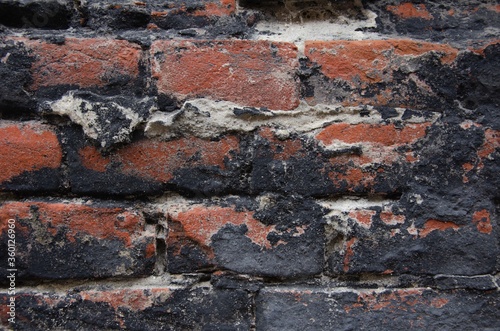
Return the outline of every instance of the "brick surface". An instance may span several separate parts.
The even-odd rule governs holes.
[[[317,274],[322,271],[323,259],[323,224],[321,208],[309,200],[286,199],[276,196],[261,198],[266,207],[256,208],[256,201],[239,199],[240,206],[230,205],[226,206],[230,201],[213,206],[210,200],[202,204],[188,204],[184,203],[174,204],[167,208],[169,233],[167,240],[167,250],[168,270],[173,273],[191,272],[223,269],[247,274],[278,277],[300,277]]]
[[[71,38],[67,37],[62,44],[50,43],[39,40],[23,40],[27,47],[32,50],[35,60],[31,68],[33,79],[30,89],[36,90],[42,87],[59,86],[72,86],[76,88],[103,87],[122,87],[133,84],[139,74],[139,61],[141,57],[140,47],[126,41],[101,38],[90,39],[82,38]]]
[[[108,289],[92,288],[63,292],[23,292],[16,295],[17,315],[16,330],[34,330],[51,329],[112,330],[116,329],[139,330],[230,330],[241,331],[249,329],[251,323],[250,312],[251,302],[247,293],[242,290],[226,290],[214,289],[208,286],[192,288],[167,287],[145,287]],[[5,303],[10,299],[5,292],[0,297],[1,308],[6,307]],[[6,314],[2,314],[1,319],[3,325],[7,325]]]
[[[153,76],[157,81],[158,92],[183,100],[194,97],[206,97],[217,100],[226,100],[249,106],[288,110],[298,106],[299,98],[298,85],[294,78],[294,71],[298,64],[296,47],[290,43],[276,43],[264,41],[232,40],[220,41],[163,41],[152,43],[151,54],[153,58]]]
[[[401,39],[397,40],[330,41],[306,41],[305,54],[311,62],[319,66],[320,73],[325,76],[312,79],[310,84],[315,87],[314,95],[308,96],[309,102],[331,102],[352,105],[366,104],[384,106],[422,108],[427,106],[426,99],[439,99],[440,95],[431,89],[420,76],[426,74],[423,69],[425,59],[433,58],[436,63],[446,66],[455,60],[458,50],[446,44],[438,44]]]
[[[0,123],[0,152],[2,156],[0,160],[0,166],[3,170],[0,176],[0,184],[3,191],[28,191],[51,190],[59,188],[60,182],[60,169],[62,161],[62,149],[55,131],[49,126],[36,122],[17,123],[4,121]]]
[[[154,1],[139,1],[131,2],[118,0],[112,1],[92,0],[81,4],[81,10],[87,14],[81,19],[80,24],[94,29],[110,28],[111,29],[130,29],[147,28],[151,30],[164,29],[168,30],[173,29],[181,30],[184,29],[209,27],[216,24],[219,19],[223,18],[227,18],[235,14],[236,6],[236,0],[194,0],[184,1],[176,0],[165,3]]]
[[[401,274],[432,274],[477,275],[495,272],[499,251],[496,224],[492,224],[489,210],[477,210],[472,212],[468,219],[457,222],[434,219],[413,218],[411,212],[403,208],[401,204],[394,205],[375,206],[370,209],[363,208],[341,213],[332,220],[331,224],[343,224],[348,232],[334,231],[331,239],[342,249],[332,252],[328,259],[330,274],[361,274],[367,272],[372,273],[396,275]]]
[[[142,139],[126,146],[109,155],[104,155],[93,146],[77,143],[68,150],[70,166],[70,177],[73,192],[88,194],[120,194],[118,195],[156,193],[169,187],[185,192],[198,192],[202,194],[215,194],[226,191],[233,174],[227,167],[230,160],[239,152],[239,139],[233,136],[229,136],[213,141],[191,137],[181,138],[169,141]],[[75,143],[85,138],[71,134],[67,136]],[[196,171],[200,176],[192,175]]]
[[[346,193],[370,193],[391,194],[398,191],[406,179],[399,172],[401,165],[409,166],[419,160],[414,146],[425,139],[427,129],[431,126],[430,122],[402,125],[397,128],[392,124],[332,124],[321,130],[312,138],[302,135],[283,140],[278,139],[272,129],[263,127],[254,134],[243,135],[228,135],[212,141],[188,136],[167,141],[147,139],[140,139],[107,155],[93,146],[86,144],[79,133],[67,133],[64,138],[73,142],[67,149],[72,189],[75,193],[96,194],[109,193],[122,195],[155,193],[165,189],[174,189],[180,192],[206,196],[244,192],[255,194],[266,192],[288,193],[293,192],[308,196],[323,196]]]
[[[414,18],[421,19],[429,20],[433,18],[429,11],[427,9],[425,4],[402,3],[398,5],[388,5],[386,8],[387,10],[401,18],[406,19]]]
[[[23,43],[12,40],[0,40],[0,80],[3,82],[0,86],[0,110],[2,114],[8,112],[17,113],[23,110],[30,109],[35,107],[35,101],[26,94],[25,89],[31,82],[31,75],[30,71],[33,60],[34,60],[29,51]]]
[[[350,192],[358,192],[391,193],[400,190],[399,185],[393,176],[395,166],[399,164],[411,164],[417,160],[412,147],[426,136],[426,129],[432,124],[429,122],[410,124],[397,128],[392,124],[349,124],[345,123],[331,124],[319,132],[315,138],[328,148],[336,147],[347,150],[354,148],[358,152],[351,154],[332,156],[329,161],[333,167],[329,169],[328,176],[337,187],[343,187]]]
[[[27,201],[25,202],[5,202],[0,206],[1,231],[1,240],[4,246],[7,242],[7,221],[13,218],[16,222],[16,264],[18,279],[34,279],[98,278],[114,276],[139,276],[151,274],[155,259],[155,245],[154,234],[145,229],[145,220],[140,212],[119,205],[111,206],[104,206],[71,202],[47,202]],[[2,251],[1,255],[2,261],[7,261],[7,251]],[[1,271],[4,279],[7,272],[3,265]]]
[[[426,1],[419,2],[383,0],[376,3],[367,4],[367,8],[374,11],[378,16],[379,21],[378,28],[381,33],[386,34],[396,33],[400,35],[409,36],[422,40],[447,40],[455,42],[480,42],[493,36],[482,29],[495,28],[500,24],[497,5],[489,1],[485,2],[476,0],[464,2],[457,2],[445,4]]]
[[[347,330],[351,329],[362,330],[384,329],[393,330],[420,330],[427,329],[432,330],[454,328],[465,330],[474,329],[485,330],[499,328],[500,324],[495,315],[499,309],[499,297],[496,291],[481,294],[477,292],[457,291],[449,293],[420,288],[408,289],[379,290],[375,291],[332,290],[316,288],[279,288],[263,290],[258,296],[256,326],[258,330]]]

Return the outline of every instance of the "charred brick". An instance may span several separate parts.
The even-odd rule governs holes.
[[[314,288],[279,288],[275,289],[266,289],[260,292],[257,298],[256,327],[263,330],[350,330],[354,329],[359,330],[381,328],[393,330],[422,329],[434,329],[437,324],[443,328],[455,328],[458,322],[462,329],[487,329],[500,327],[495,315],[500,303],[497,292],[493,291],[485,295],[472,291],[459,291],[447,293],[424,289],[390,290],[373,292],[369,291],[356,292],[351,290],[336,291]]]
[[[169,215],[170,230],[167,244],[167,260],[175,263],[167,265],[169,272],[174,273],[224,269],[242,273],[269,277],[290,278],[298,278],[321,273],[323,266],[323,213],[321,208],[309,199],[276,197],[262,197],[270,200],[263,209],[252,210],[255,204],[250,201],[246,208],[241,205],[238,209],[235,205],[223,207],[219,204],[211,207],[208,200],[204,204],[185,207],[175,205]]]
[[[85,205],[78,203],[62,203],[36,201],[6,202],[0,208],[2,219],[1,241],[7,243],[7,219],[16,219],[16,242],[17,248],[16,261],[17,275],[19,280],[40,279],[57,279],[100,278],[114,276],[142,276],[151,274],[154,266],[155,250],[153,236],[144,229],[145,223],[141,214],[118,205],[111,206]],[[6,267],[1,267],[0,272],[5,280],[8,272]],[[7,262],[7,250],[0,254]]]
[[[9,0],[2,0],[0,3],[0,24],[11,27],[29,29],[29,28],[42,29],[67,29],[70,25],[73,13],[72,10],[72,1],[65,0],[61,1],[52,1],[48,0],[38,1],[25,0],[21,1]]]
[[[102,329],[109,330],[125,328],[129,330],[157,330],[161,329],[170,330],[230,330],[241,331],[250,329],[252,303],[248,294],[242,290],[232,290],[214,289],[206,286],[193,289],[163,287],[159,288],[121,288],[104,290],[100,288],[76,289],[62,293],[47,292],[43,293],[23,292],[16,296],[16,330],[72,329]],[[0,303],[4,306],[9,298],[4,292],[0,297]]]
[[[7,112],[17,114],[21,111],[31,110],[35,107],[36,103],[26,91],[28,87],[32,82],[30,71],[34,58],[27,48],[20,43],[15,41],[5,41],[0,44],[0,79],[2,83],[0,86],[0,106],[2,113]]]

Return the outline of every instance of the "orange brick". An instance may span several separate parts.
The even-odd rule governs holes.
[[[373,40],[351,41],[312,41],[306,42],[305,53],[312,61],[320,65],[323,73],[328,77],[332,79],[342,79],[356,86],[355,80],[359,79],[362,85],[369,83],[386,82],[392,80],[392,71],[401,65],[401,57],[408,56],[415,57],[431,51],[434,51],[443,54],[442,61],[445,63],[451,63],[456,57],[458,50],[452,47],[447,45],[407,40]]]
[[[427,20],[431,20],[433,17],[429,12],[424,4],[405,3],[395,6],[387,6],[387,10],[400,17],[404,19],[414,18],[418,18]]]
[[[33,84],[29,87],[34,90],[44,86],[73,85],[83,88],[95,86],[105,86],[114,80],[125,78],[129,80],[136,79],[139,73],[139,63],[141,56],[141,50],[139,46],[122,40],[115,40],[102,38],[90,39],[66,38],[65,43],[61,45],[53,44],[38,40],[22,40],[32,51],[36,59],[32,66]]]
[[[161,41],[153,43],[151,50],[153,58],[153,77],[157,80],[158,92],[174,96],[180,99],[203,97],[208,97],[217,100],[226,100],[249,106],[288,110],[296,108],[299,102],[299,87],[293,76],[298,64],[296,46],[290,43],[276,43],[265,41],[231,40],[221,41]]]
[[[103,156],[93,147],[87,146],[80,150],[79,154],[82,164],[87,168],[99,172],[105,172],[107,165],[112,163],[120,165],[120,171],[125,174],[137,176],[162,182],[167,182],[173,178],[174,171],[186,167],[199,165],[204,166],[217,166],[223,169],[225,165],[225,160],[230,159],[232,150],[235,152],[239,150],[238,140],[235,136],[224,138],[218,141],[209,141],[192,137],[179,139],[170,141],[148,140],[142,140],[126,146],[108,157]]]
[[[25,172],[40,170],[44,168],[56,169],[60,167],[62,159],[62,150],[56,134],[49,126],[36,123],[19,124],[7,123],[2,123],[0,126],[0,153],[2,157],[0,160],[0,168],[2,168],[0,175],[0,183],[4,182]]]

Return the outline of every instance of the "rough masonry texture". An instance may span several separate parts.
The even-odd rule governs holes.
[[[0,329],[17,330],[500,330],[500,6],[497,1],[325,0],[312,1],[236,0],[134,1],[0,0]]]

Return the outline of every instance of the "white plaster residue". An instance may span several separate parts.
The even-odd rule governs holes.
[[[47,104],[53,114],[64,115],[69,117],[71,121],[82,126],[85,134],[89,137],[98,141],[102,147],[108,147],[112,144],[127,141],[130,134],[139,124],[145,122],[144,118],[131,108],[125,107],[110,99],[102,96],[102,101],[90,101],[76,95],[74,91],[70,91],[60,99]],[[125,118],[128,121],[122,121],[117,125],[115,115],[121,119]],[[152,105],[148,110],[150,114],[156,110],[156,106]],[[146,104],[148,100],[139,100],[136,105]],[[108,130],[113,127],[113,131]]]
[[[223,134],[238,132],[243,133],[253,131],[262,126],[273,127],[279,138],[285,139],[295,133],[299,134],[313,132],[330,124],[339,122],[354,124],[364,123],[371,124],[378,124],[383,120],[379,112],[370,106],[364,107],[344,107],[340,105],[329,105],[319,104],[312,107],[303,101],[296,109],[289,111],[276,110],[278,111],[261,110],[254,108],[246,108],[240,105],[226,101],[215,101],[207,99],[195,99],[185,102],[181,110],[171,113],[155,113],[147,123],[145,130],[147,137],[161,137],[168,139],[187,134],[206,139],[218,137]],[[414,117],[404,122],[408,123],[418,123],[430,120],[422,117]],[[400,121],[405,109],[397,108],[399,115],[390,119],[390,121]],[[360,116],[361,111],[367,112],[366,116]],[[335,146],[336,149],[345,146]]]
[[[313,21],[301,23],[285,23],[277,21],[262,21],[258,23],[255,28],[255,32],[252,36],[253,39],[262,40],[267,40],[279,42],[292,42],[296,44],[302,54],[305,40],[353,40],[376,39],[383,39],[383,36],[376,33],[365,32],[368,29],[377,27],[376,20],[377,15],[373,12],[368,10],[363,10],[366,20],[356,20],[341,16],[333,20],[325,21]]]
[[[352,197],[344,197],[344,198],[324,200],[319,200],[318,203],[323,207],[332,211],[347,212],[357,209],[366,209],[370,207],[382,207],[394,203],[394,200],[385,199],[381,197],[366,198]]]

